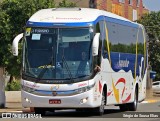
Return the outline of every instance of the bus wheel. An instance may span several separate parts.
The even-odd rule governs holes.
[[[128,107],[130,111],[136,111],[137,110],[138,100],[138,92],[137,87],[134,95],[134,102],[128,104]]]
[[[42,114],[40,115],[45,116],[46,111],[44,110],[46,109],[40,108],[34,108],[35,112],[35,114]]]
[[[105,96],[103,91],[102,96],[101,105],[99,107],[95,108],[95,113],[98,115],[103,115],[104,114],[105,102]]]
[[[121,111],[127,111],[128,109],[128,108],[127,104],[123,104],[119,105],[119,107]]]
[[[76,112],[83,113],[81,112],[85,112],[85,109],[76,109]]]

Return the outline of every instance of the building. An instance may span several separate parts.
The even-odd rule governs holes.
[[[101,9],[103,9],[113,13],[117,14],[133,21],[134,21],[142,17],[142,15],[149,12],[149,9],[148,11],[145,7],[144,9],[143,2],[143,0],[97,0],[96,3],[96,8]]]
[[[149,13],[149,10],[144,7],[143,4],[143,0],[69,0],[67,1],[76,3],[77,7],[88,7],[100,9],[104,10],[117,14],[126,18],[132,21],[134,21],[142,17],[143,14],[148,13]],[[63,0],[57,0],[58,2]]]

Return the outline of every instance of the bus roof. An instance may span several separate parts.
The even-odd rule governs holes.
[[[125,22],[135,25],[133,26],[137,26],[138,24],[131,21],[127,19],[112,13],[105,11],[96,9],[88,8],[52,8],[48,9],[44,9],[40,10],[31,16],[28,22],[28,23],[32,24],[35,22],[38,23],[76,23],[89,22],[93,22],[97,20],[100,16],[105,16],[113,20],[116,20]],[[103,19],[105,18],[100,17]],[[31,23],[32,21],[33,23]]]

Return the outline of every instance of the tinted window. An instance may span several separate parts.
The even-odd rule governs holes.
[[[141,28],[139,29],[138,38],[138,54],[140,54],[144,55],[144,43],[143,32]]]
[[[131,28],[131,27],[118,24],[114,23],[107,22],[108,32],[109,39],[110,43],[110,48],[112,52],[116,52],[129,53],[134,53],[135,55],[136,51],[136,41],[137,29],[135,28]]]
[[[159,82],[155,82],[157,83],[153,83],[153,85],[159,85]]]

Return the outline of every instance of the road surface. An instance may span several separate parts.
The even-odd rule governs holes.
[[[160,100],[159,102],[151,103],[145,103],[145,102],[138,105],[138,110],[135,112],[131,112],[129,111],[123,112],[119,110],[119,107],[113,106],[106,106],[104,115],[102,116],[96,116],[92,114],[89,112],[77,112],[74,110],[58,110],[55,112],[47,112],[45,117],[44,115],[40,120],[40,118],[36,119],[30,118],[32,119],[24,119],[22,120],[29,121],[65,121],[101,121],[107,121],[105,120],[114,121],[132,121],[136,120],[141,121],[160,121]],[[23,119],[16,119],[18,118],[13,119],[9,119],[3,118],[3,121],[13,121],[11,120],[18,121]],[[29,113],[29,115],[33,114],[35,113]],[[22,115],[26,113],[21,113]]]

